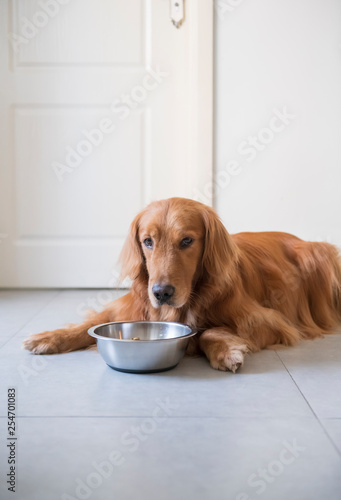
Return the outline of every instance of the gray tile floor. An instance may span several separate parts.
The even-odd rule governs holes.
[[[34,356],[20,348],[21,342],[28,334],[58,327],[68,322],[79,322],[86,307],[101,308],[106,300],[118,297],[122,292],[93,290],[41,291],[0,291],[0,436],[1,499],[40,500],[108,499],[169,500],[250,500],[255,498],[274,500],[341,500],[341,335],[337,334],[312,342],[307,341],[294,348],[277,351],[265,351],[248,357],[244,367],[236,374],[213,371],[204,358],[185,358],[175,370],[158,374],[138,375],[119,373],[107,367],[95,350],[51,356]],[[7,490],[6,475],[9,471],[7,439],[7,389],[15,386],[17,401],[17,481],[15,494]]]

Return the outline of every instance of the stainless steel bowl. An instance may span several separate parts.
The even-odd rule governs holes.
[[[98,325],[89,329],[88,334],[96,338],[98,350],[106,363],[115,370],[133,373],[150,373],[168,370],[175,367],[184,355],[190,338],[197,333],[188,326],[180,323],[151,321],[131,321],[129,322],[115,322]]]

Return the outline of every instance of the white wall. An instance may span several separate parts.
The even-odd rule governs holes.
[[[230,232],[272,230],[287,231],[305,239],[330,241],[341,245],[341,6],[341,0],[216,0],[216,42],[215,167],[216,183],[215,206]],[[281,112],[284,108],[295,117],[282,124],[275,116],[274,108]],[[253,152],[247,150],[249,137],[260,134],[259,151],[252,147]],[[263,130],[270,125],[283,131],[274,132]],[[239,165],[228,163],[235,160]]]

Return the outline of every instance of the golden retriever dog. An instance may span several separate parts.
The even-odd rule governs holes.
[[[133,221],[121,255],[122,279],[128,276],[133,282],[129,293],[111,303],[100,313],[92,313],[84,323],[29,336],[24,342],[24,347],[36,354],[64,353],[88,347],[96,341],[86,333],[90,327],[100,323],[129,320],[160,320],[186,323],[198,331],[188,349],[193,353],[197,349],[205,354],[214,369],[236,371],[243,363],[245,354],[276,345],[292,346],[302,339],[313,339],[334,331],[341,319],[341,267],[337,248],[328,243],[306,242],[292,235],[280,232],[243,233],[230,236],[214,209],[189,199],[172,198],[151,203]]]

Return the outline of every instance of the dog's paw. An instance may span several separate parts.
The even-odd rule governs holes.
[[[56,336],[55,332],[44,332],[37,334],[33,334],[28,337],[23,341],[22,346],[25,349],[30,351],[35,354],[52,354],[60,352],[60,346],[58,340],[58,336]]]
[[[238,346],[230,347],[215,352],[213,356],[210,357],[210,363],[212,368],[223,371],[231,371],[234,373],[243,365],[244,361],[244,357],[247,353],[248,349],[246,345],[242,345]]]

